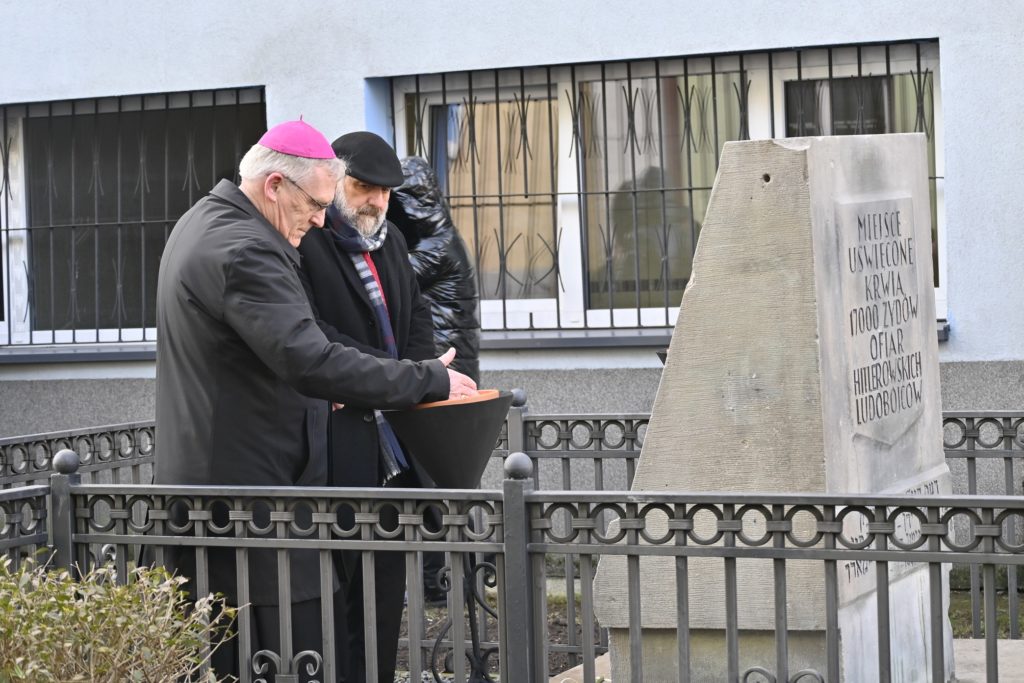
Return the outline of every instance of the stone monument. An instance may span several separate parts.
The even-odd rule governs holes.
[[[941,413],[932,272],[930,203],[924,135],[908,134],[726,142],[632,488],[636,491],[693,491],[946,494],[952,490],[941,443]],[[927,565],[890,564],[890,606],[894,681],[931,681]],[[838,567],[841,664],[845,682],[878,680],[874,570],[858,563]],[[644,680],[677,680],[675,566],[671,558],[643,557],[640,564]],[[688,566],[692,680],[726,680],[722,560],[690,558]],[[825,587],[821,562],[787,562],[790,672],[810,667],[825,674]],[[738,560],[740,671],[756,665],[774,670],[774,589],[770,560]],[[597,617],[611,630],[612,680],[629,680],[629,615],[625,560],[609,556],[601,559],[595,587]],[[945,679],[952,677],[952,639],[946,620]],[[847,522],[846,537],[858,533]]]

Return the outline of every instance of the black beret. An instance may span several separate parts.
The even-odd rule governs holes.
[[[336,156],[347,163],[347,175],[369,184],[390,188],[402,185],[404,180],[400,161],[392,147],[379,136],[369,131],[358,131],[341,136],[332,143],[332,148]]]

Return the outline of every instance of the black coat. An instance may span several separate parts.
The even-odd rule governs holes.
[[[384,357],[388,355],[376,314],[349,253],[339,249],[329,232],[332,215],[328,214],[328,228],[307,234],[300,246],[303,279],[322,330],[329,339],[360,349],[366,353]],[[430,309],[421,297],[402,233],[390,224],[383,245],[371,254],[387,307],[399,357],[415,360],[435,357]],[[337,486],[372,487],[382,484],[379,436],[373,410],[347,405],[330,413],[330,484]],[[378,681],[393,681],[405,588],[405,559],[400,553],[375,553],[375,590]],[[366,680],[362,663],[367,628],[363,622],[363,592],[365,585],[358,552],[345,552],[335,556],[345,568],[345,581],[339,594],[345,608],[335,607],[339,625],[349,633],[348,648],[339,653],[339,659],[349,670],[350,680]],[[411,471],[393,480],[399,486],[414,486],[420,481]],[[397,518],[384,510],[381,525],[393,529]]]
[[[327,484],[326,424],[329,401],[396,409],[448,396],[448,375],[441,363],[381,360],[326,339],[316,322],[298,274],[299,255],[234,184],[223,180],[178,221],[162,254],[157,293],[157,350],[156,419],[161,441],[154,472],[157,484],[211,484],[267,486]],[[294,602],[319,595],[317,553],[293,553],[292,585]],[[277,603],[275,562],[258,563],[255,558],[250,598],[256,605]],[[211,560],[211,589],[231,593],[234,569]]]
[[[369,298],[349,254],[338,249],[327,228],[309,232],[298,248],[302,258],[302,277],[320,325],[327,338],[382,358],[387,358],[384,340]],[[430,309],[421,296],[415,274],[409,264],[406,243],[400,231],[390,224],[384,244],[371,254],[380,279],[400,359],[424,360],[436,357]],[[380,485],[378,433],[372,410],[349,404],[330,415],[331,485],[365,487]]]

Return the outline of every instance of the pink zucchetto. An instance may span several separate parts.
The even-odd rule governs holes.
[[[292,156],[316,159],[334,159],[335,155],[331,145],[322,133],[300,119],[289,121],[277,125],[269,129],[260,139],[258,144],[278,152]]]

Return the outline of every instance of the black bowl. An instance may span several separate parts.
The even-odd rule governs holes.
[[[408,410],[386,412],[385,417],[406,448],[439,487],[467,489],[476,488],[495,447],[498,436],[512,402],[512,393],[507,391],[483,390],[485,396],[423,404]]]

